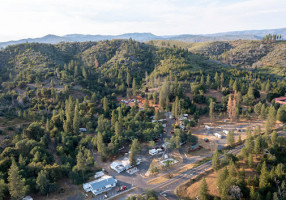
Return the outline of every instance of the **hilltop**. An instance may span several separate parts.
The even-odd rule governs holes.
[[[246,68],[251,70],[256,69],[269,73],[278,74],[285,77],[286,69],[286,42],[282,41],[272,42],[267,42],[260,40],[253,41],[251,40],[236,40],[234,41],[219,41],[198,43],[194,43],[173,41],[152,41],[151,43],[155,44],[156,46],[165,47],[176,45],[177,46],[186,49],[192,53],[202,55],[207,57],[213,60],[235,67],[241,67]]]
[[[28,38],[15,41],[0,42],[0,48],[4,48],[10,45],[25,43],[44,43],[55,44],[63,42],[79,42],[96,41],[100,41],[118,39],[127,39],[131,38],[137,41],[144,42],[152,40],[172,40],[197,43],[198,42],[223,41],[244,40],[260,40],[268,34],[276,34],[280,35],[285,38],[286,36],[286,28],[279,29],[258,30],[238,31],[228,32],[209,34],[190,34],[168,35],[157,35],[150,33],[126,33],[118,35],[102,35],[80,34],[69,34],[61,36],[54,35],[50,34],[43,37],[35,38]]]

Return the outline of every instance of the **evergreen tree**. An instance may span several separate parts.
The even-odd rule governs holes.
[[[203,178],[200,185],[199,192],[199,198],[202,200],[207,200],[209,199],[208,188],[205,178],[204,176]]]
[[[214,80],[215,78],[215,83],[217,87],[220,85],[218,73],[216,71],[215,75]]]
[[[265,160],[262,165],[260,177],[259,175],[259,187],[260,189],[264,189],[268,187],[269,186],[268,177],[268,173],[266,165],[266,164]]]
[[[109,106],[108,103],[109,105],[108,100],[105,96],[102,101],[104,113],[105,112],[106,114],[109,110]]]
[[[238,91],[238,84],[236,79],[233,84],[233,91]]]
[[[251,168],[253,167],[253,155],[250,153],[248,157],[248,167]]]
[[[105,146],[105,144],[103,140],[102,134],[99,132],[97,135],[97,147],[98,153],[99,153],[103,156],[104,156],[106,151]]]
[[[267,113],[267,112],[266,108],[264,104],[262,104],[259,118],[262,119],[266,119]]]
[[[74,134],[78,134],[79,130],[80,121],[79,116],[78,105],[76,105],[75,108],[74,113],[73,126],[73,130]]]
[[[228,176],[228,171],[226,167],[224,167],[220,172],[218,175],[217,180],[217,186],[219,189],[221,195],[222,193],[223,188],[225,185],[225,183],[224,183]]]
[[[224,76],[223,71],[220,76],[220,80],[221,88],[223,87],[224,81]]]
[[[212,167],[215,171],[219,169],[220,163],[218,150],[216,149],[212,157]]]
[[[209,74],[208,73],[206,81],[206,85],[209,87],[211,84],[211,82]]]
[[[132,87],[132,92],[133,96],[136,96],[137,91],[136,88],[136,82],[135,78],[133,78]]]
[[[268,118],[270,125],[270,127],[273,127],[275,125],[276,121],[276,110],[274,106],[271,106],[269,109],[268,116],[267,120]]]
[[[6,193],[7,186],[4,180],[2,179],[0,179],[0,200],[3,200],[5,196],[5,191]]]
[[[203,85],[204,85],[204,75],[202,75],[200,80],[200,84]]]
[[[211,122],[214,122],[215,116],[214,110],[215,104],[213,101],[211,101],[209,107],[209,114]]]
[[[251,186],[250,191],[250,198],[251,200],[255,200],[255,191],[253,186]]]
[[[112,110],[111,120],[111,124],[114,128],[116,121],[116,117],[115,110]]]
[[[18,199],[22,198],[25,194],[25,181],[19,173],[19,170],[17,165],[16,164],[15,160],[12,160],[12,164],[8,172],[8,184],[9,192],[10,194],[13,199]]]
[[[118,120],[119,124],[123,124],[123,116],[122,111],[120,106],[118,109]]]
[[[135,165],[137,161],[136,157],[140,150],[140,144],[138,140],[139,139],[134,139],[133,141],[132,139],[132,143],[131,145],[129,159],[130,165]]]
[[[254,151],[254,152],[256,155],[260,153],[261,149],[261,140],[262,140],[261,136],[258,136],[255,142]]]
[[[88,76],[86,70],[84,66],[82,68],[82,76],[85,78],[83,79],[87,79]]]
[[[254,106],[254,112],[259,116],[261,111],[262,105],[262,103],[260,102]]]
[[[165,102],[166,108],[167,113],[169,110],[169,103],[170,101],[168,95],[166,98],[166,104]]]
[[[277,132],[275,131],[274,130],[271,134],[271,143],[274,144],[276,143],[278,136]]]
[[[115,127],[115,134],[116,136],[120,136],[121,134],[121,124],[117,121],[116,120]]]
[[[234,133],[232,129],[227,135],[227,143],[229,146],[233,146],[235,142]]]
[[[36,180],[37,187],[39,190],[41,194],[47,194],[49,191],[49,181],[47,177],[47,172],[43,170],[41,170],[38,174],[38,176]]]
[[[148,97],[146,95],[144,103],[144,108],[146,111],[149,107]]]
[[[77,155],[76,160],[77,158],[77,162],[76,166],[78,170],[82,172],[83,180],[84,178],[84,172],[86,169],[86,159],[83,152],[80,150]]]
[[[131,73],[127,72],[127,76],[126,80],[128,87],[129,88],[130,88],[131,78],[130,74]]]
[[[239,144],[242,143],[241,134],[239,134],[238,137],[238,142]]]

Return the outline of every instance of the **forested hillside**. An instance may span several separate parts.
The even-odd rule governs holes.
[[[247,40],[225,41],[221,41],[198,43],[192,43],[173,41],[154,41],[150,42],[157,46],[166,47],[175,45],[179,47],[187,49],[191,52],[197,54],[203,55],[209,57],[209,58],[231,66],[237,67],[241,67],[251,69],[257,69],[263,72],[279,75],[285,76],[286,58],[286,42],[277,40],[270,41],[265,39],[253,41]]]
[[[255,71],[248,71],[238,66],[257,63],[263,59],[270,64],[275,49],[284,48],[284,43],[266,44],[262,47],[259,42],[207,43],[200,46],[182,46],[189,44],[175,45],[169,43],[162,46],[137,42],[130,39],[95,42],[47,44],[27,43],[8,47],[0,52],[0,197],[22,198],[24,194],[39,194],[44,195],[57,191],[61,180],[71,180],[73,184],[81,184],[99,169],[96,159],[103,161],[110,160],[119,155],[120,149],[127,148],[131,145],[129,157],[131,163],[135,163],[139,144],[153,142],[164,134],[162,123],[151,123],[150,116],[157,120],[162,113],[171,111],[176,119],[185,112],[191,119],[184,122],[187,129],[197,125],[201,116],[210,115],[211,120],[226,113],[229,99],[237,102],[233,105],[232,120],[252,118],[255,106],[264,108],[262,118],[265,119],[268,111],[267,105],[279,113],[277,120],[285,121],[286,108],[275,104],[273,98],[285,95],[286,89],[285,75],[281,74],[277,77]],[[181,130],[175,125],[176,131],[169,141],[173,148],[179,148],[181,143],[193,144],[195,140],[190,132]],[[231,66],[231,59],[238,55],[232,52],[244,45],[249,46],[249,52],[255,49],[254,61],[242,60],[240,64]],[[220,100],[206,94],[209,90],[214,91],[222,96]],[[132,107],[121,102],[122,98],[134,99]],[[284,67],[282,58],[276,63]],[[144,105],[139,108],[138,102]],[[82,127],[86,131],[79,131]]]

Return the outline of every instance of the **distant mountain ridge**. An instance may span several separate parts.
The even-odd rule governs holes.
[[[207,34],[192,35],[194,34],[185,34],[168,36],[158,36],[151,33],[127,33],[119,35],[96,35],[74,34],[70,34],[62,36],[52,35],[50,34],[43,37],[37,38],[30,38],[18,40],[14,41],[0,42],[0,48],[4,48],[9,45],[24,43],[28,42],[29,43],[47,43],[54,44],[62,42],[76,42],[95,41],[99,41],[117,39],[127,39],[131,38],[138,41],[143,42],[151,40],[174,40],[188,42],[194,42],[194,43],[198,42],[219,41],[227,41],[243,39],[244,40],[259,40],[268,34],[277,34],[282,35],[282,37],[286,38],[286,28],[279,29],[255,30],[239,31],[225,32],[221,33]]]

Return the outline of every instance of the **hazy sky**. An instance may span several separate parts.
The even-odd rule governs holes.
[[[256,29],[266,29],[286,27],[286,0],[0,0],[0,41],[13,40],[30,37],[40,37],[49,34],[63,35],[75,33],[88,34],[110,34],[112,35],[130,32],[151,32],[158,35],[187,34],[193,34],[212,33],[230,31]]]

